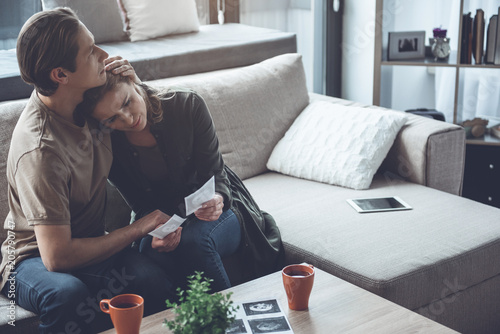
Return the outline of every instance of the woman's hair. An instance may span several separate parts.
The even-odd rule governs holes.
[[[123,84],[134,85],[134,87],[139,94],[145,101],[148,121],[153,124],[161,121],[163,117],[163,112],[161,104],[161,100],[156,89],[141,83],[142,84],[135,84],[129,76],[123,76],[120,74],[112,74],[111,72],[107,72],[107,76],[106,83],[102,86],[97,87],[87,90],[84,94],[83,101],[76,107],[74,119],[79,120],[90,117],[99,101],[109,92],[115,89],[118,85]]]
[[[76,71],[76,59],[79,49],[77,36],[81,28],[81,24],[75,13],[70,8],[55,8],[57,9],[40,12],[32,16],[23,26],[19,34],[17,44],[17,57],[22,79],[27,83],[33,85],[40,94],[47,96],[54,94],[57,89],[58,85],[50,79],[50,73],[54,68],[61,67],[72,72]]]

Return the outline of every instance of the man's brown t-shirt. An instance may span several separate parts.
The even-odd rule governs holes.
[[[8,195],[10,211],[3,226],[7,233],[7,238],[1,246],[2,257],[0,290],[3,287],[11,272],[19,262],[26,258],[39,255],[34,229],[34,225],[71,225],[72,238],[96,237],[104,234],[104,216],[106,201],[106,183],[112,160],[112,155],[109,135],[101,132],[95,127],[87,123],[81,127],[65,120],[45,106],[34,91],[14,128],[7,163]]]

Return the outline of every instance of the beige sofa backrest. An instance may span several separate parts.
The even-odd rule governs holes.
[[[3,228],[4,221],[9,211],[7,192],[7,184],[6,171],[7,159],[12,133],[19,117],[27,102],[27,98],[22,100],[20,100],[9,102],[0,102],[0,223],[2,227],[0,230],[0,242],[3,242],[6,236],[6,232]]]
[[[220,147],[225,163],[244,179],[266,172],[266,163],[275,145],[283,136],[298,115],[309,103],[309,99],[302,59],[299,54],[283,54],[254,65],[211,73],[204,73],[180,77],[163,79],[146,82],[155,87],[171,87],[180,86],[192,89],[200,94],[207,103],[215,125],[220,143]]]

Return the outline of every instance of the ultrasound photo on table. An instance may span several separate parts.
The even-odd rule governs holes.
[[[254,302],[244,303],[242,304],[246,315],[248,316],[264,314],[277,313],[281,312],[281,310],[278,304],[276,299],[270,299],[272,300],[267,300]]]
[[[261,318],[252,320],[248,320],[251,329],[253,334],[262,333],[276,333],[289,331],[291,330],[285,317],[281,316],[283,317]]]
[[[226,331],[225,333],[228,334],[239,334],[248,333],[244,324],[243,319],[237,319],[233,321],[233,322]]]
[[[227,328],[225,334],[234,334],[247,333],[251,334],[262,333],[272,334],[270,333],[289,334],[294,334],[293,330],[278,300],[270,298],[272,299],[250,300],[235,303],[236,311],[233,315],[235,316],[235,319],[228,329]]]

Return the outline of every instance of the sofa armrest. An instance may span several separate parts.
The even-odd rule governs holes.
[[[461,126],[407,113],[408,121],[398,134],[392,147],[379,170],[389,182],[396,182],[401,179],[433,188],[457,195],[461,194],[463,181],[465,158],[465,132]],[[381,108],[374,106],[368,106],[342,99],[328,97],[310,92],[311,101],[321,100],[339,104],[375,108]]]
[[[388,180],[403,179],[457,195],[461,195],[463,181],[465,158],[465,132],[462,127],[452,124],[416,115],[408,114],[408,121],[399,133],[380,170]]]

